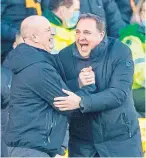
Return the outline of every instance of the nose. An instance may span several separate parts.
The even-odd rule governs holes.
[[[85,36],[82,34],[80,34],[79,39],[80,40],[85,40]]]
[[[56,29],[53,27],[51,27],[51,35],[54,36],[56,35]]]

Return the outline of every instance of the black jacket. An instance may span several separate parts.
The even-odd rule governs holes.
[[[70,124],[70,135],[71,139],[75,142],[85,142],[95,147],[100,157],[136,157],[134,156],[140,157],[142,156],[141,149],[141,143],[139,131],[139,127],[136,113],[132,97],[131,88],[132,87],[134,66],[130,49],[119,41],[113,38],[106,38],[96,47],[92,51],[90,57],[91,65],[95,74],[96,82],[96,86],[97,90],[95,94],[92,94],[85,97],[82,97],[82,101],[80,105],[82,110],[82,114],[77,117],[72,117]],[[80,72],[77,68],[78,63],[88,59],[83,59],[78,57],[74,55],[74,51],[75,52],[79,53],[77,49],[75,44],[72,45],[64,49],[59,53],[59,57],[61,61],[65,76],[66,84],[68,84],[71,89],[75,91],[79,88],[76,83]],[[82,148],[82,146],[76,148],[75,147],[77,154],[79,150],[84,150],[86,157],[91,156],[86,154],[86,149],[84,148],[85,144]],[[133,146],[132,144],[135,144],[135,140],[137,145]],[[72,144],[71,140],[70,144]]]
[[[36,149],[47,153],[51,156],[55,156],[55,154],[59,153],[65,135],[67,123],[67,117],[71,112],[61,112],[53,106],[54,97],[61,96],[67,96],[62,92],[62,88],[69,90],[65,84],[56,70],[57,69],[55,61],[53,56],[47,52],[43,50],[35,48],[25,44],[20,44],[17,48],[10,52],[4,63],[5,66],[12,70],[13,73],[11,91],[11,97],[9,109],[9,118],[8,126],[5,137],[6,144],[9,146],[24,147]],[[81,95],[85,92],[81,93]]]

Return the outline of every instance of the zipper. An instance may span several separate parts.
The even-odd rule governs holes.
[[[51,118],[51,126],[48,125],[48,130],[50,128],[48,135],[48,141],[50,144],[51,139],[50,141],[51,137],[51,134],[54,126],[56,126],[56,121],[54,117],[55,117],[55,113],[54,116],[53,114],[51,115],[51,111],[50,114],[51,116],[53,117],[48,117]],[[53,112],[53,111],[52,110],[52,112]]]
[[[122,113],[122,117],[128,129],[129,136],[131,139],[132,135],[130,127],[130,124],[127,117],[125,113]]]

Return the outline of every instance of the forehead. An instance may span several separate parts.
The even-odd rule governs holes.
[[[92,32],[94,31],[98,31],[96,25],[96,21],[93,19],[81,19],[78,23],[76,29],[83,30],[88,30]]]
[[[41,24],[41,28],[45,29],[46,28],[50,28],[51,26],[48,20],[47,19],[43,21],[39,24]]]
[[[80,9],[80,0],[73,0],[73,7],[76,9]]]

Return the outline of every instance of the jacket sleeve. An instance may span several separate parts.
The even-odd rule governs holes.
[[[115,38],[119,37],[119,29],[125,27],[125,25],[126,25],[121,16],[121,14],[117,5],[115,1],[116,0],[103,0],[103,2],[105,13],[107,25],[107,34],[112,37],[117,37]]]
[[[81,109],[82,113],[91,112],[96,112],[113,109],[118,107],[121,106],[126,99],[131,94],[131,90],[133,79],[134,64],[133,63],[130,49],[126,46],[125,45],[125,49],[121,50],[123,51],[123,55],[122,53],[117,56],[117,53],[113,55],[118,57],[117,58],[117,60],[115,56],[112,63],[113,67],[113,71],[112,74],[108,88],[102,91],[95,94],[92,94],[88,96],[82,98],[80,106],[80,111]]]
[[[44,67],[46,68],[40,69],[38,65],[38,68],[34,71],[33,72],[33,78],[38,78],[39,75],[39,79],[34,82],[33,83],[33,79],[29,79],[32,81],[31,86],[30,88],[38,95],[43,99],[56,110],[61,113],[65,115],[70,116],[71,115],[73,111],[68,111],[62,112],[57,108],[53,105],[54,99],[55,97],[66,96],[68,96],[67,95],[63,93],[62,89],[65,89],[70,91],[69,89],[63,81],[60,76],[57,72],[53,67],[48,66]],[[91,93],[92,90],[95,91],[95,87],[91,85],[91,86],[84,87],[76,93],[78,94],[76,95],[83,96],[87,94]]]

